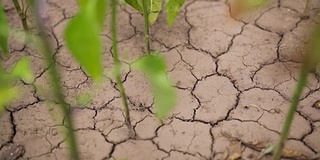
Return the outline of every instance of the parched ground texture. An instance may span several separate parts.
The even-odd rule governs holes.
[[[152,50],[161,51],[167,61],[168,73],[178,93],[178,102],[171,116],[163,123],[158,122],[153,112],[153,95],[144,75],[131,69],[131,64],[144,53],[143,17],[129,6],[119,8],[119,19],[118,23],[120,56],[123,63],[123,81],[128,97],[136,139],[130,139],[124,121],[124,115],[118,89],[109,75],[112,67],[110,35],[108,23],[100,37],[104,40],[104,53],[105,79],[101,85],[95,85],[69,53],[63,38],[63,31],[67,23],[78,10],[76,1],[46,0],[47,11],[43,13],[44,17],[50,20],[48,24],[51,39],[56,52],[54,58],[62,76],[63,87],[72,111],[78,143],[82,159],[151,160],[186,160],[211,159],[216,160],[239,157],[243,159],[273,159],[270,155],[260,157],[261,150],[278,141],[293,90],[298,78],[302,57],[305,51],[303,46],[308,40],[308,33],[314,24],[319,23],[319,1],[313,0],[308,17],[303,16],[306,0],[276,0],[271,4],[254,12],[238,17],[231,16],[235,8],[232,4],[232,0],[187,0],[171,30],[167,26],[164,13],[160,14],[158,21],[151,28]],[[17,83],[22,89],[20,98],[8,106],[0,118],[0,159],[60,160],[69,159],[66,137],[59,133],[67,127],[50,90],[47,71],[50,66],[44,63],[43,55],[35,50],[12,41],[10,45],[11,57],[3,63],[10,69],[19,57],[26,56],[30,59],[36,77],[33,84]],[[320,109],[316,102],[320,100],[319,80],[314,73],[310,73],[308,85],[305,89],[295,116],[286,147],[287,155],[294,159],[310,159],[320,154]],[[21,23],[11,1],[2,0],[11,26],[21,29]],[[75,99],[80,93],[89,93],[92,97],[90,103],[84,106]]]

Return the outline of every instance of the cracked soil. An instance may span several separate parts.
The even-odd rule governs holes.
[[[70,106],[75,124],[75,130],[82,159],[151,160],[210,160],[231,159],[234,153],[239,153],[242,159],[255,160],[259,158],[261,150],[278,141],[294,87],[297,81],[304,51],[303,47],[308,39],[308,32],[313,25],[320,22],[320,1],[313,0],[311,9],[307,18],[303,15],[305,0],[275,0],[269,5],[251,13],[236,18],[232,15],[235,8],[231,0],[186,0],[179,15],[172,28],[167,27],[165,13],[161,13],[158,20],[151,28],[151,45],[153,50],[161,51],[167,61],[168,74],[178,94],[178,103],[169,118],[163,123],[158,122],[153,112],[153,95],[148,82],[142,73],[131,70],[131,63],[144,53],[143,17],[129,6],[119,8],[118,28],[120,59],[124,62],[122,79],[127,93],[131,111],[132,122],[137,139],[130,139],[124,121],[124,116],[119,92],[114,81],[109,75],[113,64],[111,57],[111,43],[108,23],[100,37],[104,40],[104,54],[105,80],[97,87],[70,54],[63,39],[63,31],[67,23],[78,10],[76,0],[47,0],[47,13],[49,36],[56,51],[54,58],[61,74],[61,78],[67,101]],[[20,159],[37,160],[63,160],[69,158],[66,140],[60,132],[66,128],[64,119],[52,95],[48,81],[48,65],[44,63],[42,55],[37,51],[10,40],[10,58],[4,61],[4,65],[9,68],[22,56],[27,56],[30,60],[36,78],[32,84],[20,82],[16,84],[22,88],[21,97],[9,105],[0,118],[0,160]],[[315,73],[310,73],[308,84],[304,91],[294,119],[286,149],[295,153],[284,159],[307,159],[320,153],[320,106],[315,104],[320,98],[320,90],[319,79]],[[10,0],[2,0],[10,25],[16,28],[22,28],[19,18]],[[90,93],[93,97],[87,105],[77,104],[77,94]],[[272,159],[271,154],[260,158],[265,160]]]

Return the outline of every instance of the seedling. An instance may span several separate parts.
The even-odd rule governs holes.
[[[12,0],[12,1],[14,4],[16,11],[17,11],[23,26],[25,32],[29,32],[29,27],[27,21],[27,12],[30,5],[30,1],[21,0],[21,6],[20,3],[19,4],[18,0]]]
[[[139,13],[143,14],[144,18],[144,23],[145,33],[144,31],[145,37],[145,41],[147,50],[147,54],[151,54],[150,45],[150,41],[149,28],[157,19],[158,15],[161,11],[162,9],[162,0],[125,0],[129,5],[136,9]],[[172,26],[175,20],[179,13],[180,7],[184,4],[184,0],[166,0],[165,11],[166,9],[167,16],[167,20],[169,27],[173,27]]]
[[[86,0],[79,0],[80,11],[76,17],[70,21],[65,31],[65,39],[68,47],[74,56],[82,66],[84,70],[96,80],[101,82],[102,70],[103,70],[101,61],[102,47],[102,43],[99,34],[102,30],[106,10],[106,6],[107,1],[103,0],[94,0],[90,1]],[[161,1],[149,1],[143,0],[145,1],[132,1],[132,5],[139,7],[139,11],[144,10],[145,28],[145,39],[147,50],[147,56],[135,61],[134,67],[146,73],[150,81],[156,97],[155,101],[156,113],[160,120],[164,118],[171,110],[175,103],[175,93],[169,81],[166,76],[166,69],[164,59],[157,55],[151,55],[149,40],[149,21],[154,22],[161,9]],[[125,121],[129,131],[129,135],[132,139],[135,137],[130,118],[130,111],[128,106],[127,97],[121,79],[121,63],[118,57],[117,38],[117,30],[116,26],[117,18],[117,0],[111,0],[111,18],[112,50],[112,55],[114,63],[114,76],[120,93],[125,114]],[[151,7],[150,4],[154,4]]]
[[[291,105],[287,114],[283,128],[281,134],[280,140],[275,151],[274,158],[275,160],[279,160],[281,156],[281,153],[284,147],[285,142],[289,134],[289,132],[299,101],[304,88],[305,87],[307,83],[308,73],[315,68],[320,61],[320,47],[318,44],[320,40],[320,26],[318,25],[317,25],[314,30],[310,41],[309,42],[310,44],[307,49],[307,53],[304,56],[303,63],[302,67],[300,71],[300,75],[293,95]]]
[[[120,92],[121,97],[124,108],[125,114],[125,121],[129,131],[129,136],[132,138],[136,137],[135,136],[131,123],[129,107],[128,106],[127,97],[125,93],[125,92],[121,78],[121,65],[118,56],[117,37],[117,30],[116,26],[117,26],[116,22],[117,18],[117,0],[112,0],[111,5],[111,25],[112,39],[113,59],[115,67],[114,72],[116,80],[117,85]]]
[[[33,75],[31,71],[29,62],[27,58],[21,58],[21,59],[17,61],[15,65],[8,74],[7,72],[6,72],[2,66],[1,60],[0,63],[0,113],[4,110],[5,106],[13,100],[18,94],[19,88],[15,86],[14,87],[14,82],[18,79],[25,81],[23,82],[31,83],[33,79]],[[2,51],[7,56],[9,55],[8,42],[9,32],[9,28],[5,14],[1,4],[0,5],[0,52]]]
[[[294,91],[290,107],[285,120],[278,145],[272,148],[274,155],[274,160],[279,160],[283,151],[284,146],[287,139],[292,122],[302,93],[305,86],[306,86],[307,82],[308,75],[310,71],[315,69],[319,65],[320,59],[320,46],[317,44],[320,40],[320,26],[317,24],[313,33],[310,42],[309,40],[310,45],[306,48],[307,52],[304,56],[302,68],[301,68],[299,77],[298,82]],[[240,14],[247,11],[255,8],[255,6],[260,6],[265,4],[270,0],[247,0],[243,1],[243,0],[236,1],[237,6],[236,10],[236,14]],[[307,0],[304,12],[305,16],[309,11],[311,0]]]

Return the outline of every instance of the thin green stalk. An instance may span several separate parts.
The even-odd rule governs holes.
[[[308,65],[304,64],[301,70],[298,83],[295,89],[294,96],[293,94],[291,105],[287,114],[279,142],[276,148],[274,156],[274,160],[278,160],[281,158],[281,154],[288,136],[289,135],[289,131],[298,105],[300,98],[300,97],[307,82],[308,71],[307,66]]]
[[[21,21],[24,29],[26,31],[24,32],[29,32],[29,28],[28,26],[25,12],[22,10],[20,5],[18,1],[19,0],[12,0],[17,11]]]
[[[150,45],[149,26],[149,13],[148,13],[146,0],[142,0],[143,13],[144,17],[144,24],[145,34],[144,32],[145,36],[145,42],[147,50],[147,54],[150,54],[151,52]]]
[[[39,34],[41,41],[41,48],[46,60],[46,63],[50,65],[49,70],[50,79],[52,84],[53,90],[56,97],[65,116],[65,120],[67,127],[68,142],[70,149],[70,153],[71,159],[78,160],[79,160],[78,148],[77,146],[76,139],[73,128],[73,121],[71,115],[70,109],[65,101],[65,97],[61,88],[62,88],[61,82],[59,76],[59,74],[54,61],[53,58],[53,51],[45,33],[45,30],[41,22],[41,18],[39,16],[37,3],[38,1],[33,0],[32,2],[33,10],[35,14],[36,20],[36,24],[40,32]]]
[[[128,128],[129,132],[129,136],[132,138],[136,137],[135,136],[132,125],[131,126],[130,112],[128,106],[127,100],[127,96],[126,96],[122,81],[121,80],[121,73],[120,75],[121,69],[121,65],[118,57],[117,38],[117,30],[116,26],[117,26],[116,22],[117,18],[117,0],[112,0],[112,5],[111,9],[112,9],[111,25],[112,39],[113,59],[115,67],[115,76],[117,85],[120,92],[121,97],[124,108],[125,114],[125,118],[126,124]]]

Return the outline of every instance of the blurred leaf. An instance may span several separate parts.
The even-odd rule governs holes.
[[[125,0],[126,4],[127,3],[134,8],[140,13],[143,14],[143,10],[141,6],[138,1],[139,0]]]
[[[34,79],[34,78],[29,61],[29,59],[25,57],[24,57],[20,59],[13,68],[11,72],[11,75],[24,81],[28,83],[31,83]]]
[[[155,108],[156,114],[160,120],[161,120],[167,116],[173,108],[176,102],[176,93],[170,82],[167,78],[166,74],[166,70],[165,61],[163,57],[157,54],[158,55],[148,55],[140,59],[136,62],[133,65],[133,67],[140,70],[145,73],[149,80],[151,84],[151,86],[155,95]]]
[[[1,86],[0,89],[0,114],[4,109],[5,105],[6,105],[12,101],[18,94],[18,87]]]
[[[83,66],[84,70],[96,80],[101,79],[102,75],[102,71],[103,69],[101,60],[102,56],[101,57],[102,51],[102,43],[99,35],[100,31],[99,23],[93,18],[96,14],[96,4],[97,0],[91,0],[82,8],[80,10],[78,14],[75,18],[70,21],[65,30],[64,36],[68,47],[74,56],[79,62]]]
[[[88,93],[82,93],[80,94],[76,97],[77,105],[84,106],[88,105],[92,100],[93,97]]]
[[[320,25],[316,25],[314,29],[313,31],[312,29],[310,40],[308,44],[306,46],[307,53],[304,55],[304,59],[303,64],[308,70],[316,70],[317,66],[320,62],[320,44],[319,46],[320,38]]]
[[[167,21],[169,25],[169,27],[173,27],[172,26],[175,20],[179,13],[181,6],[184,4],[185,0],[167,0],[165,7],[165,8],[167,15]]]
[[[235,6],[233,10],[233,15],[237,16],[241,16],[240,15],[251,11],[259,8],[259,7],[267,5],[267,4],[272,1],[270,0],[235,0],[234,2]]]
[[[102,28],[104,24],[106,18],[107,2],[108,1],[110,0],[98,0],[98,2],[96,4],[96,12],[97,20],[99,24],[101,27]]]
[[[90,1],[91,4],[88,4],[88,3],[89,1],[89,0],[78,0],[78,3],[81,9],[79,10],[82,10],[82,8],[86,8],[88,6],[86,5],[91,5],[93,4],[94,4],[94,8],[92,9],[96,11],[90,11],[90,12],[94,12],[96,20],[101,28],[101,30],[103,25],[104,25],[106,15],[107,3],[108,0],[90,0]]]
[[[0,5],[0,47],[4,53],[4,54],[8,55],[9,54],[8,45],[9,28],[7,20],[5,13],[1,4]]]
[[[81,8],[85,6],[89,0],[77,0],[79,7]]]

